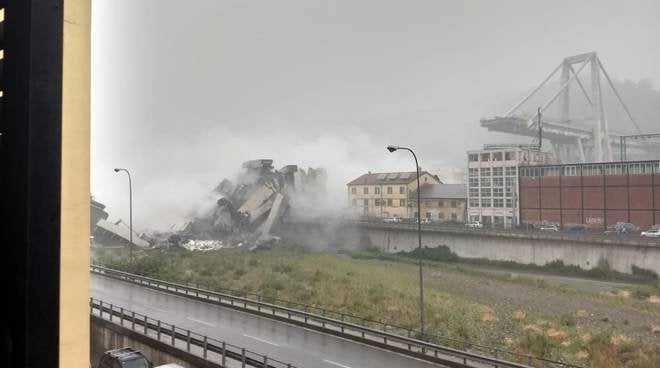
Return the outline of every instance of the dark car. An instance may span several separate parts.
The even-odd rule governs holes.
[[[580,234],[587,233],[588,229],[586,225],[582,224],[569,224],[564,226],[564,232],[569,233],[576,234]]]
[[[108,351],[103,354],[100,359],[97,368],[152,368],[153,366],[145,356],[139,351],[129,347],[126,347]]]

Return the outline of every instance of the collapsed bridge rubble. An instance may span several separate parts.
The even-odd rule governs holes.
[[[241,173],[234,182],[228,179],[223,180],[211,191],[211,196],[215,201],[214,205],[199,216],[182,224],[170,227],[169,242],[190,250],[207,250],[225,247],[239,247],[249,244],[251,248],[275,243],[280,239],[270,233],[284,216],[293,211],[303,211],[315,206],[325,193],[327,174],[323,168],[309,168],[305,171],[296,165],[287,165],[275,171],[272,159],[260,159],[243,162]]]

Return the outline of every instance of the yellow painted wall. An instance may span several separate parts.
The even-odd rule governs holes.
[[[90,174],[90,80],[91,0],[64,0],[63,63],[62,160],[61,219],[60,323],[59,368],[89,367],[89,321],[89,268]]]

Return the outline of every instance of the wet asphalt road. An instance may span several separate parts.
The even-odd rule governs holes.
[[[92,274],[91,279],[91,296],[124,308],[219,340],[224,341],[299,367],[346,368],[407,367],[413,368],[440,367],[435,365],[369,346],[313,331],[241,312],[134,285],[120,281]]]

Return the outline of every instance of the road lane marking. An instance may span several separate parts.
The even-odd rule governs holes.
[[[351,368],[351,367],[346,365],[329,360],[325,359],[322,360],[325,362],[334,365],[344,368]]]
[[[142,305],[145,307],[149,309],[150,309],[160,312],[166,312],[165,310],[158,308],[147,305]]]
[[[260,338],[245,334],[243,334],[243,336],[254,339],[255,340],[265,343],[275,346],[279,346],[277,347],[281,346],[277,344]]]
[[[211,323],[200,320],[193,318],[190,317],[186,317],[186,319],[191,320],[191,321],[206,325],[210,327],[216,327],[216,325]]]

